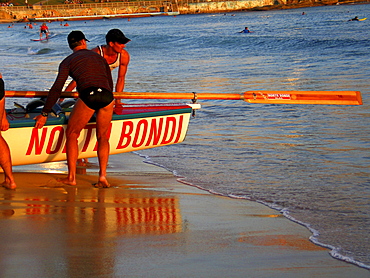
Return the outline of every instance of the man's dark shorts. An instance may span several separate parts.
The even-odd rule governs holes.
[[[79,93],[79,95],[80,99],[90,108],[97,111],[98,110],[108,105],[113,101],[114,97],[112,92],[106,89],[98,87],[90,87]]]

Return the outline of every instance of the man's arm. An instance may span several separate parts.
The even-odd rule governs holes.
[[[67,92],[72,92],[75,88],[77,84],[76,85],[76,81],[72,80],[67,86],[65,90]]]
[[[130,61],[130,57],[129,53],[125,50],[123,49],[121,53],[120,61],[120,65],[118,70],[117,83],[116,81],[115,91],[118,92],[123,92],[125,85],[125,79],[128,68],[129,63]],[[120,100],[116,100],[116,104],[120,104]]]
[[[116,92],[123,92],[125,84],[125,79],[128,67],[130,61],[130,57],[129,53],[125,50],[123,49],[121,53],[120,65],[119,68],[117,81],[115,89]]]
[[[63,66],[63,64],[59,65],[59,70],[58,75],[52,87],[49,92],[47,99],[41,114],[35,117],[34,120],[36,121],[35,126],[37,128],[42,128],[45,124],[47,120],[47,115],[51,110],[53,106],[57,101],[60,96],[61,93],[64,85],[68,77],[68,68]],[[46,115],[42,114],[46,113]]]

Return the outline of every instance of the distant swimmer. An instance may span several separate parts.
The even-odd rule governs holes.
[[[359,20],[358,16],[355,16],[355,17],[347,21],[359,21]]]
[[[249,27],[244,27],[246,28],[238,33],[251,33],[254,31],[250,31],[248,28]]]

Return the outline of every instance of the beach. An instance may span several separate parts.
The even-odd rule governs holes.
[[[258,203],[214,195],[194,187],[178,182],[173,174],[160,167],[143,162],[143,158],[132,153],[110,157],[109,178],[113,188],[99,189],[92,187],[97,177],[97,165],[93,158],[86,167],[79,167],[78,186],[65,186],[56,181],[66,169],[65,161],[34,166],[15,167],[15,177],[18,187],[15,191],[0,189],[1,199],[0,203],[1,243],[0,277],[7,277],[350,277],[369,277],[369,271],[331,257],[328,250],[309,242],[310,233],[306,228],[287,219],[278,212]]]
[[[347,21],[355,16],[365,18],[370,11],[370,5],[340,5],[305,9],[251,12],[228,14],[207,14],[91,21],[68,21],[69,27],[53,21],[47,25],[55,37],[45,42],[33,42],[39,37],[38,28],[25,28],[25,23],[17,23],[10,29],[7,24],[0,24],[3,42],[0,48],[0,67],[7,90],[37,91],[50,89],[55,79],[59,63],[72,51],[68,48],[67,37],[72,30],[82,30],[89,41],[89,49],[104,44],[107,30],[119,27],[130,40],[126,48],[131,57],[125,84],[126,92],[205,93],[240,93],[248,91],[361,91],[364,105],[326,105],[254,104],[243,101],[197,100],[202,107],[191,120],[185,141],[180,144],[138,151],[141,157],[134,154],[112,156],[110,160],[109,179],[114,188],[99,191],[91,186],[97,179],[97,161],[92,159],[88,168],[81,168],[77,187],[63,187],[55,180],[66,172],[66,162],[15,167],[18,189],[14,192],[2,189],[2,255],[0,277],[50,276],[59,277],[81,276],[102,277],[122,276],[285,277],[350,277],[369,277],[370,261],[370,201],[370,167],[369,83],[366,69],[370,67],[370,40],[362,35],[369,26],[370,20]],[[6,107],[13,110],[18,104],[26,106],[31,100],[24,98],[6,98]],[[130,104],[163,102],[158,100],[122,100]],[[254,33],[244,34],[238,33],[246,26]],[[162,168],[143,163],[143,157]],[[118,71],[113,70],[113,81],[117,79]]]

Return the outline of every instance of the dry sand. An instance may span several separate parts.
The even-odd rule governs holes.
[[[158,167],[143,163],[141,158],[133,154],[111,156],[109,177],[114,188],[98,189],[91,186],[96,180],[97,167],[94,163],[87,169],[87,173],[78,175],[78,187],[64,186],[55,181],[61,171],[65,171],[65,162],[14,168],[18,188],[14,191],[0,188],[0,277],[176,277],[370,277],[370,271],[332,258],[326,249],[316,246],[308,240],[310,234],[307,229],[284,218],[277,212],[257,203],[212,195],[204,191],[177,182],[172,174]],[[81,173],[85,172],[87,168],[80,168]]]

